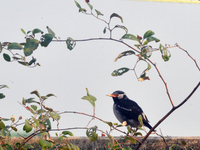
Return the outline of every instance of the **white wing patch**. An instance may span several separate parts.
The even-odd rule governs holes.
[[[121,105],[117,105],[118,108],[128,111],[132,111],[132,109],[128,109],[120,106]]]
[[[142,115],[144,119],[144,120],[148,121],[144,113],[142,113]]]

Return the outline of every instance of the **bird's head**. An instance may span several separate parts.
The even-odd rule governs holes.
[[[113,98],[114,102],[116,102],[120,100],[122,100],[126,98],[127,98],[125,93],[122,91],[118,91],[120,90],[116,91],[111,94],[107,94],[107,96],[109,96]]]

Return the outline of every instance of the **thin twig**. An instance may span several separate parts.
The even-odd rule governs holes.
[[[161,134],[156,133],[156,135],[160,136],[163,140],[166,145],[167,149],[169,147],[162,133],[161,128],[160,130]]]
[[[155,68],[159,76],[163,82],[164,83],[167,94],[172,106],[173,108],[174,106],[171,96],[170,96],[167,84],[161,74],[155,63],[154,63],[149,59],[147,59]]]
[[[70,111],[65,111],[58,114],[70,113],[79,114],[91,117],[99,120],[104,123],[106,122],[98,117],[88,114],[82,112]],[[115,127],[113,125],[112,128],[126,135],[131,137],[130,135],[127,135],[127,133],[123,131],[122,131]],[[134,139],[139,142],[141,141],[137,140],[137,138],[134,138]],[[133,138],[134,137],[132,137],[132,138]]]
[[[91,122],[91,121],[95,119],[95,107],[93,107],[93,117],[92,118],[88,123],[86,127],[88,127]]]
[[[199,71],[200,71],[200,67],[198,65],[196,60],[189,54],[187,50],[186,50],[181,47],[176,43],[175,45],[182,50],[187,53],[187,54],[194,62]]]

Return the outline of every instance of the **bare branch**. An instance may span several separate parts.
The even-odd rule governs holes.
[[[189,100],[189,99],[194,93],[198,88],[200,86],[200,82],[199,82],[189,95],[188,95],[186,99],[184,100],[178,105],[172,108],[162,119],[158,121],[156,125],[149,131],[145,137],[141,142],[141,144],[140,142],[136,150],[140,150],[139,149],[141,146],[146,140],[154,129],[159,125],[169,116],[170,116],[171,112],[172,113],[186,102]]]

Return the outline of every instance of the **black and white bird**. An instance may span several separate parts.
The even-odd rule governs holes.
[[[120,123],[124,124],[125,121],[125,125],[129,125],[136,128],[140,125],[140,122],[138,120],[138,116],[141,115],[143,119],[143,124],[150,129],[152,129],[152,127],[149,123],[148,119],[147,118],[140,106],[135,102],[134,101],[129,99],[123,91],[116,91],[111,94],[106,95],[112,97],[114,101],[113,108],[114,113],[116,117],[119,121]]]

